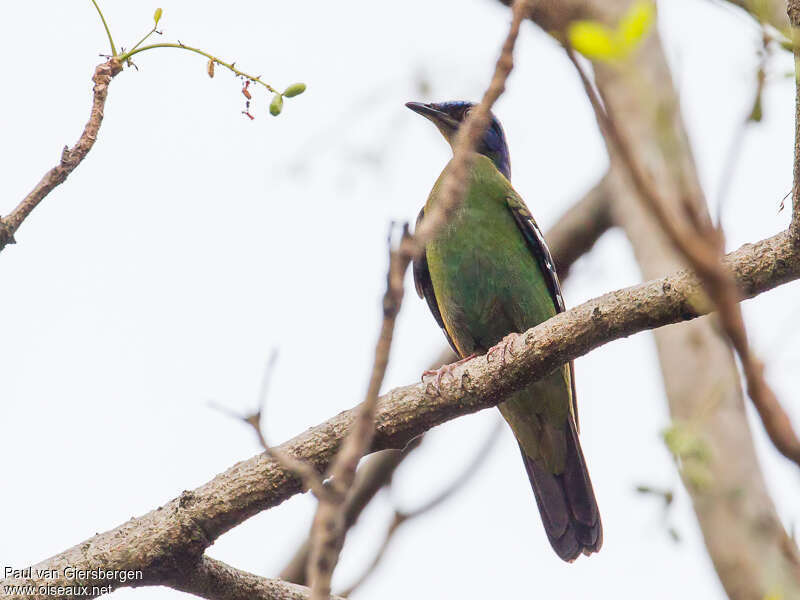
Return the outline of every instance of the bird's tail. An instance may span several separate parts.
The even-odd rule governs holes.
[[[567,451],[564,471],[559,474],[554,474],[546,468],[541,459],[531,459],[521,447],[526,468],[538,506],[546,533],[555,552],[565,561],[572,562],[582,553],[588,555],[599,550],[602,545],[602,526],[599,511],[573,420],[568,418],[568,431],[565,432]]]

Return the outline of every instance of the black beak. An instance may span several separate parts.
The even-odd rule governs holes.
[[[456,131],[459,125],[458,121],[446,113],[435,108],[431,105],[417,102],[407,102],[405,106],[415,112],[423,116],[431,121],[441,130],[443,134],[450,134]]]

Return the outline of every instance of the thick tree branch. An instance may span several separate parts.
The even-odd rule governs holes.
[[[429,395],[423,382],[396,389],[380,397],[376,409],[376,429],[372,449],[401,448],[424,431],[457,417],[496,405],[509,395],[567,362],[613,340],[658,327],[695,318],[704,309],[695,302],[702,287],[694,275],[684,269],[669,276],[606,294],[569,310],[522,334],[514,343],[514,354],[504,366],[479,356],[454,369],[454,379],[444,378],[440,395]],[[123,585],[159,584],[172,577],[176,569],[199,558],[219,536],[260,511],[275,506],[302,490],[302,482],[263,454],[237,464],[196,490],[188,491],[158,509],[90,539],[35,566],[39,569],[52,568],[63,575],[59,580],[30,579],[31,584],[72,585],[79,582],[64,578],[63,568],[119,570],[139,569],[144,578]],[[742,297],[746,299],[800,277],[800,258],[786,231],[755,244],[747,244],[724,259],[734,274]],[[357,408],[339,414],[278,447],[282,451],[313,465],[320,472],[325,470],[355,420]],[[108,582],[87,576],[79,580],[81,585],[104,585]],[[0,586],[27,581],[23,580],[0,580]],[[50,600],[69,596],[48,595]],[[27,599],[46,597],[26,594]]]
[[[112,57],[107,62],[97,66],[94,75],[93,101],[89,119],[78,141],[72,148],[64,147],[59,164],[48,171],[36,186],[18,205],[12,212],[0,220],[0,252],[7,244],[15,243],[14,234],[23,222],[40,202],[56,187],[65,181],[68,176],[82,161],[93,147],[104,116],[104,108],[111,79],[122,71],[122,64]]]

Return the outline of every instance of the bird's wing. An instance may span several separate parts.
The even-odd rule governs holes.
[[[433,316],[445,335],[449,344],[456,354],[460,355],[444,324],[435,294],[434,288],[431,280],[428,265],[427,256],[424,251],[421,256],[413,260],[413,274],[416,291],[420,298],[425,299]],[[424,216],[424,206],[419,213],[416,222],[417,227]]]
[[[555,265],[550,250],[538,225],[523,200],[515,193],[511,193],[506,198],[507,205],[525,239],[531,253],[535,258],[545,279],[557,312],[565,312],[565,306]],[[575,387],[574,364],[571,360],[569,366],[572,397],[572,411],[576,426],[578,429],[578,422],[577,399]]]

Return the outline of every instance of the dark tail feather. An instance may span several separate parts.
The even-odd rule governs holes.
[[[555,552],[565,561],[572,562],[582,553],[588,555],[599,550],[602,545],[602,526],[599,512],[593,490],[577,435],[574,423],[569,418],[569,430],[566,435],[567,451],[564,473],[556,475],[546,469],[541,460],[533,460],[522,451],[523,458],[548,538]]]

